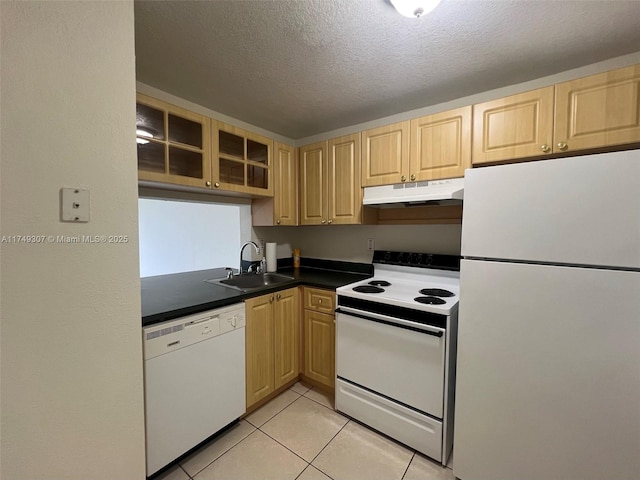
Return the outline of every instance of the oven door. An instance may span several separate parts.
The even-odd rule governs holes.
[[[392,319],[378,314],[347,312],[343,309],[338,309],[336,315],[336,373],[339,378],[440,419],[443,417],[443,394],[445,370],[445,329],[402,320],[400,324],[394,323]]]

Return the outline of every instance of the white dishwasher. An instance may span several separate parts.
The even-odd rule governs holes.
[[[236,304],[223,308],[212,310],[150,326],[143,329],[145,368],[145,396],[147,477],[156,472],[244,414],[245,410],[245,315],[244,304]]]

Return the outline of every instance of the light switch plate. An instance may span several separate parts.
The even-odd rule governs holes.
[[[62,221],[73,222],[89,222],[90,218],[90,193],[88,189],[76,188],[62,188],[61,193],[61,215]]]

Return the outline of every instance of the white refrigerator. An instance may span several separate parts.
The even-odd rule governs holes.
[[[463,216],[455,422],[453,474],[463,480],[640,480],[640,150],[473,169],[466,172]]]

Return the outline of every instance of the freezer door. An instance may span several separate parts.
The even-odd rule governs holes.
[[[460,298],[454,444],[454,475],[463,480],[488,479],[513,479],[526,480],[573,479],[588,480],[640,478],[640,273],[632,272],[463,260],[461,267],[461,294]]]
[[[552,263],[640,268],[640,149],[622,152],[558,159],[468,170],[465,177],[465,192],[462,240],[462,255],[467,257],[490,258]]]

